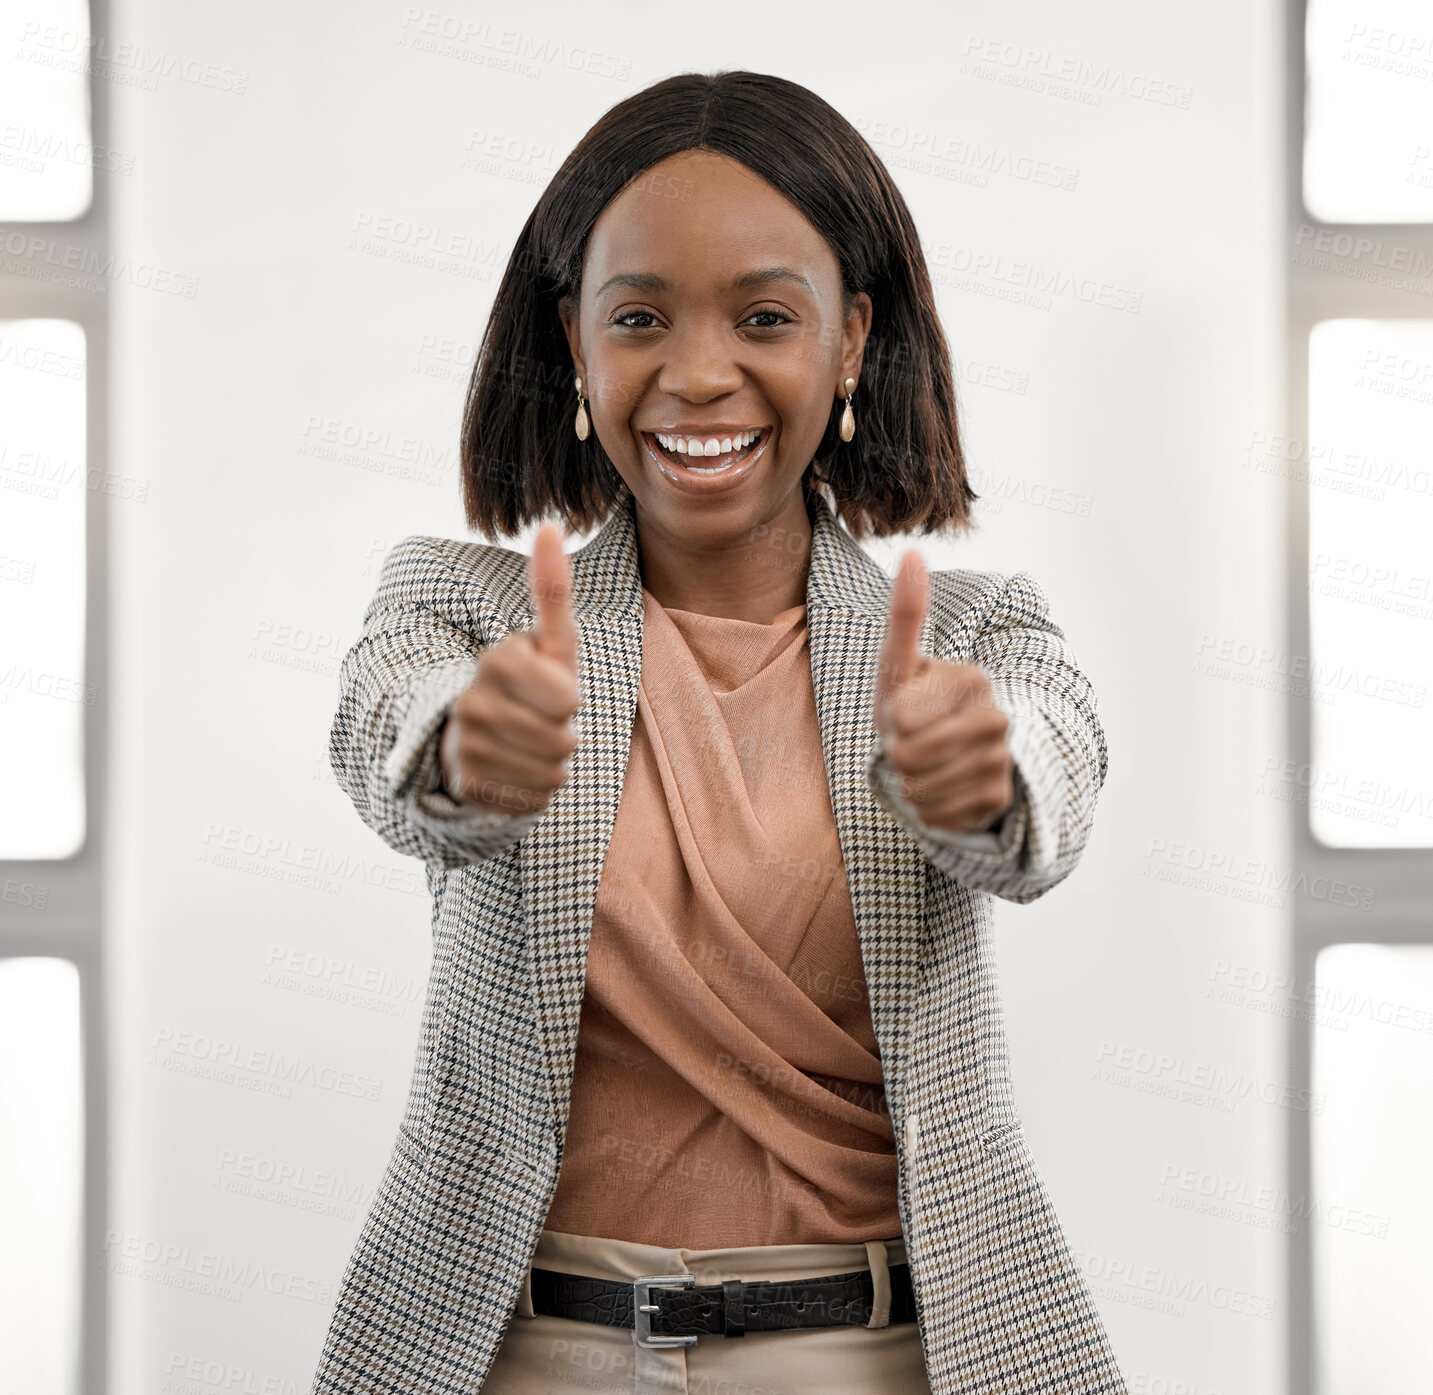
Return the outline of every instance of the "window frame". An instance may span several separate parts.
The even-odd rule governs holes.
[[[85,828],[82,846],[66,859],[0,859],[0,957],[53,957],[73,963],[79,978],[83,1117],[80,1280],[77,1350],[71,1353],[71,1386],[76,1392],[106,1389],[109,1323],[107,1273],[99,1261],[104,1252],[109,1174],[107,1065],[109,1057],[102,890],[105,866],[108,684],[108,500],[104,490],[89,487],[89,480],[106,478],[109,470],[109,285],[94,293],[24,273],[27,266],[41,267],[46,247],[77,248],[88,265],[108,265],[112,184],[103,168],[94,168],[90,207],[73,220],[0,221],[0,238],[18,233],[42,242],[37,251],[7,252],[0,261],[0,319],[53,318],[78,322],[86,340],[85,518],[84,690],[96,696],[82,704]],[[108,83],[88,78],[92,148],[110,148],[112,110]],[[108,34],[111,15],[105,0],[89,0],[90,35]]]
[[[1424,278],[1429,294],[1363,280],[1299,261],[1297,254],[1304,229],[1371,238],[1408,249],[1425,259],[1413,265],[1433,265],[1433,222],[1360,223],[1325,222],[1313,216],[1303,200],[1303,174],[1309,80],[1306,49],[1308,0],[1286,0],[1285,244],[1288,252],[1286,291],[1286,438],[1303,442],[1306,462],[1309,448],[1309,337],[1315,323],[1336,318],[1433,319],[1433,278]],[[1294,897],[1292,934],[1293,982],[1299,992],[1316,983],[1317,956],[1327,946],[1348,943],[1392,945],[1433,944],[1426,906],[1433,900],[1433,849],[1337,847],[1319,842],[1311,832],[1308,807],[1295,800],[1289,804],[1294,865],[1299,886],[1323,877],[1375,888],[1375,907],[1366,913],[1310,897]],[[1293,1226],[1288,1235],[1288,1390],[1320,1392],[1314,1280],[1313,1225]],[[1287,482],[1288,630],[1289,651],[1312,659],[1309,572],[1309,481],[1293,473]],[[1298,1098],[1312,1098],[1315,1026],[1314,1014],[1289,1013],[1286,1039],[1291,1084]],[[1313,1112],[1288,1111],[1289,1193],[1294,1197],[1312,1198]],[[1310,685],[1291,685],[1287,698],[1289,750],[1297,768],[1311,768],[1313,699]]]

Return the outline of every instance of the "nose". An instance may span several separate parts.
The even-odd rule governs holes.
[[[740,389],[744,376],[733,358],[730,328],[690,323],[667,340],[667,353],[657,379],[658,389],[665,394],[699,404]]]

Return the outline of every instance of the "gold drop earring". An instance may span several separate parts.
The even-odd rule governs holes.
[[[584,441],[588,438],[590,430],[590,423],[582,391],[582,378],[578,375],[575,380],[579,401],[575,421],[575,431],[579,440]]]
[[[845,381],[846,404],[840,421],[839,432],[842,441],[849,442],[853,439],[855,432],[855,420],[852,405],[852,396],[857,380],[848,377]]]

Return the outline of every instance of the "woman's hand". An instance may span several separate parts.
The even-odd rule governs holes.
[[[951,831],[986,831],[998,823],[1014,802],[1013,760],[1006,741],[1009,718],[994,702],[988,679],[978,665],[948,663],[919,654],[918,643],[928,604],[929,577],[919,553],[909,548],[893,584],[890,613],[877,676],[875,718],[891,769],[901,776],[900,789],[924,823]]]
[[[453,797],[516,815],[545,810],[553,793],[569,778],[565,763],[579,744],[569,719],[580,709],[577,681],[578,636],[570,605],[570,568],[557,527],[549,523],[539,528],[527,572],[537,620],[532,633],[517,631],[482,652],[474,681],[455,701],[438,739],[444,789]]]

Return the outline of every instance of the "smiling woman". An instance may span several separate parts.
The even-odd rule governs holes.
[[[855,536],[966,528],[976,496],[966,477],[949,355],[916,230],[900,192],[861,135],[832,107],[797,84],[754,72],[671,77],[618,105],[599,120],[562,164],[522,231],[498,291],[468,394],[461,448],[468,522],[488,535],[507,535],[556,512],[576,532],[603,521],[627,485],[635,499],[645,583],[664,604],[767,619],[803,595],[801,577],[788,566],[732,566],[735,551],[785,550],[792,534],[809,534],[805,501],[820,488]],[[744,457],[725,443],[744,432],[762,433]],[[853,406],[861,428],[843,440],[838,419]],[[692,440],[702,442],[703,463],[693,469]]]
[[[733,547],[749,554],[808,528],[802,480],[828,428],[838,384],[858,379],[873,308],[866,292],[843,294],[840,265],[830,246],[794,205],[745,167],[724,154],[697,149],[668,157],[655,168],[692,192],[686,201],[657,200],[644,191],[625,190],[601,213],[587,242],[581,294],[559,302],[576,372],[589,386],[598,437],[636,499],[645,585],[665,605],[764,619],[805,597],[800,570],[732,566]],[[744,452],[733,451],[731,438],[747,432],[756,442]],[[688,463],[693,439],[705,463],[697,470]],[[676,438],[677,452],[663,450],[656,436]]]
[[[496,544],[409,537],[388,556],[360,638],[344,661],[331,745],[337,780],[390,845],[426,860],[435,898],[433,966],[418,1065],[393,1157],[344,1278],[314,1392],[467,1390],[532,1395],[557,1389],[888,1392],[892,1395],[1125,1395],[1098,1313],[1024,1141],[1012,1096],[990,945],[992,897],[1030,902],[1070,874],[1086,842],[1108,758],[1092,692],[1031,576],[924,567],[912,549],[894,581],[857,545],[860,535],[959,530],[972,522],[950,360],[917,234],[888,172],[849,122],[806,87],[760,73],[681,74],[636,94],[604,115],[563,164],[523,229],[498,291],[465,403],[461,453],[467,522],[491,537],[552,517],[596,537],[567,557],[558,528],[544,521],[530,557]]]

